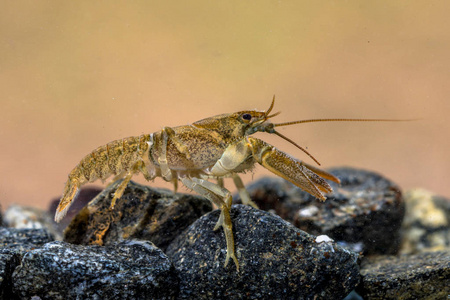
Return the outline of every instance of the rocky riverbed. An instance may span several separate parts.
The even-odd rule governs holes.
[[[53,206],[50,213],[27,207],[10,206],[3,214],[3,225],[0,229],[0,298],[8,299],[345,299],[446,299],[450,293],[450,200],[422,190],[413,190],[403,194],[398,186],[383,176],[369,171],[339,167],[330,171],[341,179],[341,186],[333,184],[334,193],[323,203],[280,178],[263,178],[248,186],[249,193],[261,209],[236,204],[230,209],[237,255],[240,265],[239,273],[232,261],[225,268],[226,244],[222,230],[212,231],[220,213],[204,198],[130,183],[114,210],[109,207],[116,183],[102,191],[86,190],[82,192],[74,207],[63,222],[66,231],[52,222]]]

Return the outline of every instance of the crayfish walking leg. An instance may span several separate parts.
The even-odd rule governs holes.
[[[225,235],[227,247],[227,251],[225,263],[226,267],[231,257],[235,263],[237,271],[239,271],[239,263],[235,254],[234,239],[232,229],[231,217],[229,211],[231,206],[232,198],[231,193],[226,189],[206,180],[197,178],[189,178],[185,177],[181,179],[182,183],[187,187],[195,191],[217,205],[221,211],[219,219],[214,228],[215,231],[222,226]]]
[[[253,207],[257,209],[259,209],[258,208],[257,204],[253,201],[251,200],[250,196],[243,183],[241,178],[240,178],[238,174],[234,173],[233,173],[232,177],[236,187],[238,190],[239,195],[243,204],[252,206]]]

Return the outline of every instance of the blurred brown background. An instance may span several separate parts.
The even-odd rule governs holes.
[[[68,172],[91,150],[114,139],[157,131],[163,127],[185,124],[213,115],[247,109],[267,109],[274,94],[277,98],[275,111],[283,111],[274,122],[325,117],[382,118],[423,118],[419,121],[400,123],[322,123],[286,127],[280,131],[308,149],[326,167],[347,165],[378,171],[407,189],[420,186],[450,197],[449,173],[450,87],[450,28],[448,24],[449,1],[335,1],[331,2],[291,1],[19,1],[3,2],[0,14],[0,88],[1,92],[0,131],[1,148],[0,173],[0,201],[4,210],[10,203],[47,207],[51,198],[61,194]],[[312,163],[306,155],[278,137],[257,135],[294,156]],[[269,174],[260,166],[253,178]],[[155,180],[154,187],[163,185],[162,180]]]

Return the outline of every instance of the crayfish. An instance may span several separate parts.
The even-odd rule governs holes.
[[[303,148],[287,137],[276,131],[276,127],[303,123],[333,121],[393,121],[384,119],[313,119],[273,124],[269,120],[280,113],[271,114],[275,100],[275,96],[270,106],[266,111],[251,110],[219,115],[197,121],[189,125],[173,127],[165,127],[158,132],[120,139],[99,147],[83,158],[79,164],[71,171],[54,218],[58,223],[65,215],[82,185],[99,179],[104,180],[113,175],[115,180],[123,179],[114,194],[111,204],[113,209],[117,199],[120,199],[127,185],[135,173],[142,173],[145,179],[152,180],[156,177],[161,177],[166,181],[173,183],[176,191],[178,182],[208,199],[222,211],[214,230],[222,227],[225,234],[227,249],[225,267],[232,258],[239,271],[239,263],[235,254],[235,248],[231,221],[229,212],[232,204],[232,195],[223,185],[223,178],[232,178],[236,186],[243,203],[256,207],[238,174],[252,169],[256,163],[294,184],[322,201],[326,199],[325,194],[334,191],[325,179],[340,183],[338,178],[327,172],[296,159],[260,139],[250,136],[256,132],[265,132],[277,135],[299,148],[320,165],[315,158]]]

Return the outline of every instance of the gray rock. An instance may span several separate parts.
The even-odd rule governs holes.
[[[43,245],[48,242],[53,241],[53,237],[49,232],[44,229],[27,229],[5,228],[0,228],[0,299],[14,299],[16,298],[12,291],[12,274],[15,268],[19,265],[22,258],[25,253]]]
[[[361,267],[362,282],[358,289],[359,294],[366,300],[377,299],[447,299],[450,294],[450,251],[431,252],[414,255],[401,255],[400,257],[390,256],[371,257],[363,261]]]
[[[248,190],[253,200],[264,210],[273,210],[284,219],[289,221],[299,228],[311,234],[318,235],[327,235],[337,241],[352,247],[356,251],[362,251],[366,254],[393,254],[398,252],[400,241],[400,228],[404,213],[404,205],[400,190],[395,184],[377,173],[349,168],[336,168],[329,171],[341,180],[341,185],[330,182],[334,190],[333,195],[327,195],[327,200],[323,203],[282,178],[263,178],[250,185]]]
[[[219,211],[214,211],[200,218],[170,244],[167,253],[172,259],[180,277],[180,299],[187,299],[336,299],[343,298],[354,289],[359,281],[359,271],[357,263],[358,255],[332,242],[320,242],[314,237],[300,230],[273,214],[242,205],[232,207],[231,212],[237,257],[240,263],[239,274],[232,260],[225,269],[226,243],[222,228],[214,233],[213,228],[219,217]]]
[[[165,254],[150,242],[129,240],[121,243],[103,247],[74,245],[62,242],[47,243],[44,247],[30,251],[24,255],[20,266],[16,268],[13,274],[13,292],[21,298],[28,299],[34,296],[38,296],[43,299],[174,299],[178,291],[178,282],[172,265]]]
[[[20,256],[16,253],[0,253],[0,299],[14,299],[15,297],[12,292],[12,273],[16,267],[20,262]]]
[[[117,200],[114,209],[109,209],[116,187],[122,181],[118,181],[108,187],[79,212],[66,229],[64,233],[64,241],[72,243],[86,245],[94,244],[101,245],[106,245],[127,239],[136,239],[149,240],[159,247],[164,250],[171,241],[180,233],[203,214],[213,209],[209,201],[202,197],[184,194],[175,194],[171,191],[163,189],[155,189],[132,182],[129,183],[121,199]]]
[[[27,229],[5,228],[0,228],[0,252],[5,253],[22,253],[32,249],[43,245],[54,240],[53,236],[45,229]]]
[[[407,192],[405,196],[406,210],[404,221],[402,225],[402,234],[403,238],[400,252],[403,254],[414,254],[429,251],[438,251],[450,249],[450,199],[438,196],[428,191],[421,189],[416,189]]]

